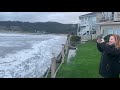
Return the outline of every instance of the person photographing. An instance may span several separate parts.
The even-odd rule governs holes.
[[[113,34],[111,36],[110,34],[109,41],[107,42],[105,42],[104,38],[98,38],[97,41],[97,48],[101,53],[101,57],[99,69],[99,73],[102,77],[107,78],[119,78],[120,68],[120,36]]]

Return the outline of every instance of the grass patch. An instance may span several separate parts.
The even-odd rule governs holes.
[[[78,48],[76,56],[74,57],[71,63],[64,63],[59,70],[56,76],[56,78],[100,78],[101,76],[99,74],[99,68],[100,54],[96,47],[96,43],[94,42],[89,41],[89,42],[82,44],[77,46]]]

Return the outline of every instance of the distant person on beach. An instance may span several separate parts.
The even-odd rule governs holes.
[[[99,70],[100,75],[105,78],[119,78],[120,68],[120,37],[119,35],[111,34],[111,35],[108,42],[105,42],[104,38],[98,38],[97,41],[97,47],[98,49],[101,53],[101,58]]]

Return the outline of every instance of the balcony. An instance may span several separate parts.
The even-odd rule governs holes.
[[[81,23],[80,26],[87,26],[87,24],[85,23]]]

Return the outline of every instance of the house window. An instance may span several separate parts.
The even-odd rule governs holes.
[[[116,29],[114,29],[114,34],[116,34],[120,35],[120,28]]]
[[[120,35],[120,27],[117,32],[118,35]]]
[[[93,23],[94,22],[96,22],[96,17],[94,15],[92,18]]]
[[[104,29],[103,32],[104,37],[105,36],[109,34],[113,34],[113,29],[111,28],[107,28],[109,29]]]
[[[117,34],[118,33],[118,29],[114,29],[114,34]]]

